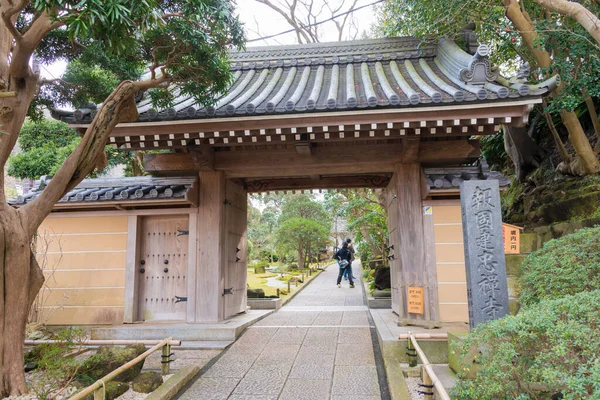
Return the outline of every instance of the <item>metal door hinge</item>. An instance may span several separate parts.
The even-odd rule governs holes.
[[[186,231],[178,229],[177,231],[177,233],[178,231],[177,236],[189,235],[189,230],[184,230]]]
[[[225,288],[223,293],[223,297],[225,295],[233,295],[233,287],[229,288]]]
[[[175,304],[182,302],[187,302],[187,299],[189,298],[185,297],[175,296],[176,299]]]

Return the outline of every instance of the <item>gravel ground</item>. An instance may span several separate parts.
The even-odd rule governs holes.
[[[420,400],[424,399],[424,395],[417,392],[423,389],[418,385],[423,381],[419,378],[405,378],[411,397],[411,400]]]

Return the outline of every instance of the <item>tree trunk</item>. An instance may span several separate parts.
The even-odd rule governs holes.
[[[548,112],[544,112],[545,117],[549,128],[553,137],[556,146],[558,150],[562,160],[566,164],[570,164],[572,160],[561,139],[556,128],[551,116]]]
[[[137,90],[158,86],[162,81],[122,82],[105,101],[102,108],[91,123],[77,148],[67,159],[42,193],[31,202],[17,210],[9,206],[5,201],[4,188],[0,185],[0,396],[26,394],[23,364],[23,348],[26,322],[29,309],[43,283],[43,276],[31,252],[32,239],[39,226],[51,211],[56,203],[66,192],[74,187],[105,160],[104,147],[108,137],[116,123],[137,120],[137,109],[132,98]],[[0,123],[8,135],[0,142],[0,183],[3,183],[4,172],[3,167],[16,141],[37,86],[37,76],[31,74],[25,78],[14,79],[10,87],[19,89],[17,97],[4,99],[0,111]]]
[[[30,307],[43,283],[44,278],[36,262],[32,262],[31,243],[33,235],[27,229],[28,223],[24,214],[12,208],[5,203],[1,205],[0,222],[0,317],[1,322],[0,329],[0,390],[2,395],[20,395],[26,392],[23,354],[25,327]]]
[[[578,156],[571,164],[573,173],[583,176],[600,172],[600,164],[596,155],[588,139],[587,138],[579,120],[574,112],[569,112],[561,111],[560,113],[564,124],[569,133],[569,139],[573,145]]]
[[[298,268],[300,269],[304,268],[304,251],[303,247],[304,247],[302,242],[300,242],[297,252],[298,252]]]
[[[587,108],[588,108],[589,114],[593,124],[595,133],[598,139],[595,150],[597,153],[600,148],[600,120],[597,113],[593,99],[590,96],[584,95]]]
[[[569,139],[573,145],[578,157],[572,162],[573,170],[579,171],[579,174],[592,174],[600,171],[600,164],[584,132],[580,122],[574,112],[560,111],[562,121],[569,133]],[[517,0],[503,0],[506,12],[506,16],[513,22],[531,53],[536,62],[540,68],[551,68],[552,61],[548,52],[540,45],[540,41],[536,29],[528,18],[526,14],[523,13]],[[563,83],[555,90],[554,94],[558,93],[562,89]],[[548,2],[538,0],[539,4]]]

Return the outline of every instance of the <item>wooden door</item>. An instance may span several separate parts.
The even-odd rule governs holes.
[[[225,242],[223,258],[225,263],[224,280],[224,318],[246,311],[247,299],[247,240],[246,236],[247,228],[247,194],[243,187],[228,180],[226,188],[227,203],[225,210]]]
[[[178,216],[151,216],[143,217],[141,221],[140,238],[140,258],[138,262],[139,293],[138,302],[138,317],[144,321],[178,321],[186,319],[187,282],[189,233],[189,217],[186,215]]]

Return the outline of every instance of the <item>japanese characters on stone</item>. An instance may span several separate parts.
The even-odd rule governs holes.
[[[508,313],[508,297],[502,228],[498,183],[494,181],[465,181],[461,186],[461,202],[463,217],[463,232],[464,236],[469,308],[469,320],[472,328],[480,323],[499,318]]]

